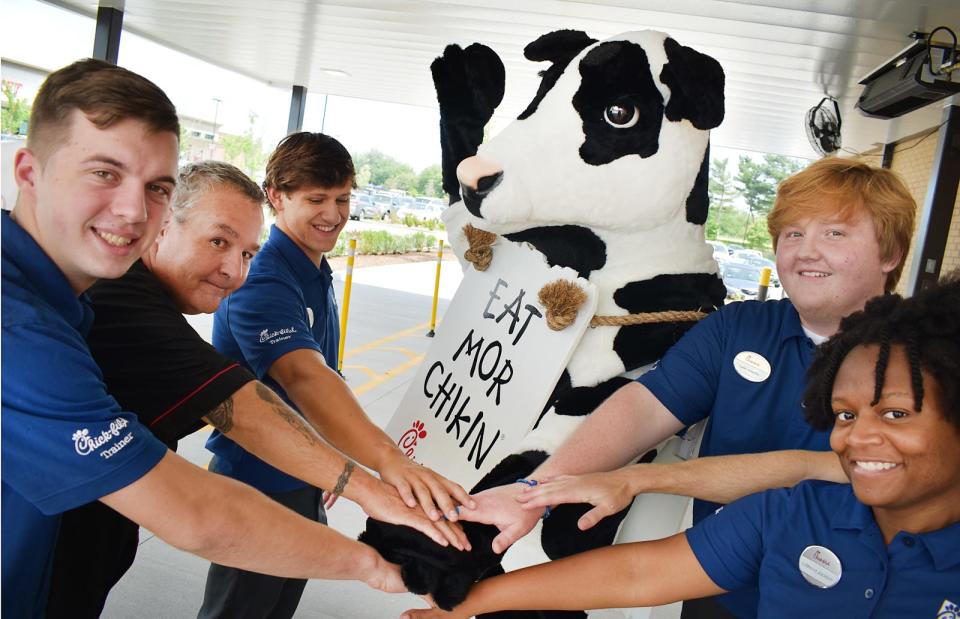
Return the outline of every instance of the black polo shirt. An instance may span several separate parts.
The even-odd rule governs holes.
[[[202,417],[255,377],[236,362],[220,354],[193,329],[159,281],[139,260],[124,277],[116,280],[101,280],[88,291],[95,311],[95,321],[87,339],[95,360],[102,370],[109,391],[124,409],[135,412],[157,437],[170,444],[203,427]]]
[[[94,358],[101,369],[108,389],[123,409],[134,412],[155,435],[175,450],[177,440],[205,426],[201,418],[255,377],[234,361],[220,354],[194,330],[156,277],[139,260],[121,279],[99,281],[87,292],[93,303],[95,319],[87,339]],[[138,526],[100,502],[94,502],[63,513],[54,557],[46,615],[47,619],[82,619],[99,617],[110,589],[133,563],[138,543]]]

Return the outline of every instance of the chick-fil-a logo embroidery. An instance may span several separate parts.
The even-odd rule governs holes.
[[[960,605],[953,602],[948,599],[944,599],[936,617],[936,619],[956,619],[960,618]]]
[[[98,449],[114,438],[119,437],[121,430],[127,427],[128,421],[121,417],[111,422],[108,430],[101,431],[99,435],[90,436],[89,429],[85,428],[75,431],[72,437],[75,447],[76,452],[80,455],[85,456]]]
[[[427,437],[427,432],[422,421],[417,420],[412,423],[412,428],[409,429],[402,435],[397,444],[404,452],[406,456],[413,458],[414,450],[419,440]]]
[[[267,329],[262,330],[259,335],[259,342],[261,343],[268,342],[272,344],[289,339],[290,339],[290,335],[297,332],[296,328],[291,326],[287,328],[282,328],[272,332]]]

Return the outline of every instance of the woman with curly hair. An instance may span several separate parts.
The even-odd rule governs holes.
[[[649,606],[760,586],[760,617],[960,617],[960,279],[954,277],[907,300],[895,295],[880,296],[841,322],[840,332],[817,350],[804,400],[807,421],[817,429],[831,430],[830,443],[851,483],[807,481],[792,488],[769,490],[734,502],[687,531],[662,540],[609,547],[492,578],[476,585],[466,600],[449,614],[436,609],[407,611],[404,618],[461,617],[503,609],[562,609]]]

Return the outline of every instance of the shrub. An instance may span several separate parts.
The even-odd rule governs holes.
[[[422,231],[418,231],[408,235],[395,235],[383,230],[375,231],[365,230],[352,235],[357,241],[357,255],[368,254],[380,255],[389,254],[398,254],[413,251],[422,251],[431,249],[437,245],[435,237]],[[332,257],[346,255],[347,251],[348,236],[341,236],[334,247],[327,255]]]

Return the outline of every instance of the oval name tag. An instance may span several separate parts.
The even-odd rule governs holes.
[[[735,369],[738,374],[749,381],[758,383],[767,380],[771,373],[771,367],[769,362],[760,354],[750,351],[742,351],[733,358],[733,364]]]
[[[840,560],[832,551],[825,547],[817,545],[812,545],[805,548],[799,558],[798,566],[802,576],[808,582],[816,587],[825,589],[832,587],[838,583],[842,574],[842,568]]]

